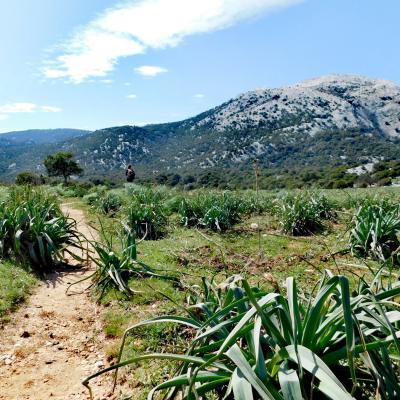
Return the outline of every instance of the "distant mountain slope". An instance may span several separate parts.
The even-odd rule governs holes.
[[[400,158],[400,88],[391,82],[355,76],[331,75],[303,82],[292,86],[276,89],[261,89],[245,93],[217,107],[192,118],[178,122],[137,127],[129,126],[102,129],[78,138],[69,139],[59,143],[34,146],[19,155],[7,153],[0,156],[0,176],[9,179],[28,165],[40,171],[42,158],[46,155],[61,149],[73,152],[89,175],[123,174],[121,170],[129,163],[134,164],[141,175],[151,175],[170,172],[198,175],[208,170],[233,170],[249,169],[254,158],[258,159],[264,168],[287,168],[309,166],[328,166],[349,165],[366,162],[371,160]]]
[[[32,129],[34,130],[17,131],[7,132],[0,135],[0,146],[4,146],[7,142],[11,145],[12,144],[33,144],[54,143],[66,140],[72,138],[85,135],[90,132],[86,130],[72,129]]]

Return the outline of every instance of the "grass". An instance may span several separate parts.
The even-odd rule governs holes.
[[[9,262],[4,261],[0,263],[0,321],[6,321],[8,315],[11,311],[15,310],[19,303],[25,300],[29,294],[31,289],[35,286],[37,279],[29,272],[22,267],[16,266]]]

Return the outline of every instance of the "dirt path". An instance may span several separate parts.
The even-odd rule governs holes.
[[[91,273],[90,268],[78,270],[58,271],[48,276],[47,280],[41,284],[25,305],[12,315],[11,320],[0,332],[0,400],[87,399],[87,391],[81,384],[82,379],[107,365],[102,351],[104,343],[100,322],[100,311],[90,299],[87,293],[81,293],[87,287],[88,281],[74,286],[70,291],[71,295],[66,295],[66,290],[70,283],[77,281]],[[78,222],[79,231],[88,238],[95,236],[95,232],[85,223],[83,212],[65,204],[62,209]],[[116,399],[109,393],[111,386],[109,378],[99,378],[93,386],[96,399]]]

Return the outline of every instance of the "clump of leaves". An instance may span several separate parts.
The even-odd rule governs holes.
[[[180,223],[185,226],[189,227],[194,226],[206,227],[215,231],[223,232],[233,227],[233,225],[241,220],[241,216],[244,212],[241,200],[237,197],[227,192],[220,194],[209,192],[201,193],[191,197],[182,197],[177,206],[177,211],[180,218]]]
[[[137,254],[137,245],[134,232],[129,227],[124,225],[123,229],[117,237],[107,234],[102,227],[102,241],[92,241],[91,244],[93,248],[95,256],[91,256],[92,261],[96,264],[96,271],[89,277],[84,279],[92,279],[95,290],[97,292],[99,301],[110,291],[121,294],[129,299],[135,292],[129,285],[129,280],[134,277],[139,278],[154,277],[161,278],[177,282],[175,276],[161,273],[150,267],[138,259]]]
[[[63,260],[65,251],[76,258],[78,257],[70,251],[72,247],[81,249],[80,235],[76,228],[76,222],[64,215],[54,197],[42,191],[29,188],[16,188],[10,191],[9,199],[0,205],[0,249],[3,256],[13,255],[16,259],[30,264],[39,271],[48,270]]]
[[[400,229],[400,211],[399,206],[389,205],[386,203],[367,203],[359,207],[354,217],[353,222],[354,226],[350,233],[350,247],[352,254],[358,257],[371,257],[376,260],[385,261],[393,257],[398,262],[396,252],[400,247],[400,242],[398,236]]]
[[[112,192],[107,192],[104,194],[99,196],[97,200],[94,204],[95,204],[95,208],[102,213],[106,215],[114,215],[121,209],[122,205],[122,198],[118,195]]]
[[[293,194],[287,194],[282,198],[278,199],[276,211],[278,215],[283,231],[292,235],[308,235],[323,230],[325,226],[323,220],[332,219],[335,215],[333,203],[323,195],[315,193],[300,192]]]
[[[147,240],[156,240],[162,238],[166,234],[168,222],[167,213],[166,209],[164,205],[165,197],[163,193],[149,188],[139,188],[135,190],[131,189],[131,199],[126,211],[128,224],[131,229],[135,231],[137,237]]]
[[[400,283],[386,284],[378,274],[371,284],[360,278],[354,293],[350,292],[348,279],[343,276],[336,276],[327,271],[322,276],[316,293],[310,295],[299,293],[295,280],[289,277],[286,281],[286,293],[266,292],[254,286],[240,276],[234,276],[219,285],[203,279],[203,287],[193,290],[184,309],[186,315],[164,315],[136,324],[126,330],[117,364],[88,377],[83,383],[88,387],[91,379],[111,370],[117,370],[123,366],[156,359],[175,361],[178,365],[175,375],[154,387],[148,395],[149,400],[162,393],[169,399],[214,398],[233,398],[237,400],[266,399],[322,399],[345,400],[378,396],[382,399],[396,399],[400,390],[398,375],[400,342],[400,313],[392,300],[400,294]],[[191,331],[193,338],[180,353],[143,353],[124,361],[123,356],[126,345],[133,346],[134,341],[126,341],[127,337],[141,327],[168,322],[178,324],[186,331]]]

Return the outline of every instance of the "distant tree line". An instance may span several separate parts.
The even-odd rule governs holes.
[[[259,187],[263,189],[304,188],[310,187],[329,188],[339,188],[381,186],[391,185],[398,176],[400,179],[400,161],[396,160],[377,162],[370,171],[364,170],[362,174],[349,173],[348,170],[357,165],[319,167],[311,166],[304,166],[296,168],[271,168],[261,167],[261,173],[259,179]],[[201,169],[195,173],[191,171],[161,173],[155,174],[144,169],[139,172],[137,183],[164,185],[172,187],[181,187],[187,190],[204,187],[226,189],[248,189],[254,187],[254,172],[245,165],[241,165],[237,168],[215,168]],[[83,170],[74,158],[73,153],[61,152],[46,157],[44,161],[48,178],[28,171],[20,173],[15,180],[17,184],[39,185],[48,182],[52,178],[61,178],[65,184],[69,184],[70,177],[74,175],[78,177],[83,174]],[[124,175],[117,170],[111,173],[98,175],[94,174],[86,176],[86,183],[80,180],[79,185],[104,185],[110,187],[121,185],[124,181]]]

